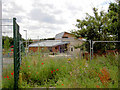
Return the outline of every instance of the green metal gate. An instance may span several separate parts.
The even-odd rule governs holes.
[[[21,35],[19,31],[19,26],[16,21],[16,18],[13,18],[13,32],[14,46],[14,88],[17,89],[18,87],[18,83],[19,75],[20,65],[22,57],[21,56],[21,52],[22,52],[24,48],[22,44],[23,44],[22,41]]]

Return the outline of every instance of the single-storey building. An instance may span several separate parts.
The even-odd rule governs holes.
[[[61,32],[63,33],[56,34],[55,39],[56,40],[48,40],[42,41],[35,43],[33,43],[28,46],[30,52],[31,51],[35,52],[42,49],[47,50],[49,50],[51,52],[58,52],[62,53],[67,52],[72,53],[81,51],[79,50],[81,49],[76,49],[75,46],[79,46],[80,45],[85,41],[87,41],[85,39],[81,38],[76,38],[74,35],[67,32]]]
[[[60,53],[65,51],[65,48],[67,51],[67,45],[71,42],[67,41],[55,40],[46,40],[44,41],[43,41],[35,43],[29,45],[29,50],[33,50],[31,51],[35,52],[39,49],[37,48],[42,49],[47,49],[51,52],[58,52],[59,50]]]

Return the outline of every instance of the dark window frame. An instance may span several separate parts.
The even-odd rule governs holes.
[[[73,48],[71,48],[72,53],[73,52]]]
[[[61,37],[64,38],[69,38],[67,37]]]
[[[59,48],[55,47],[56,50]]]

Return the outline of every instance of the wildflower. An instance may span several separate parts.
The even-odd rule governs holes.
[[[4,78],[6,78],[5,76]]]
[[[9,78],[8,80],[10,80]]]
[[[42,65],[44,64],[43,62]]]
[[[103,75],[99,74],[98,75],[100,79],[100,80],[104,86],[107,86],[108,84],[108,80],[109,82],[110,75],[106,68],[101,69],[103,70],[99,70],[103,73],[101,74]]]
[[[13,73],[10,74],[13,75]]]
[[[100,88],[100,86],[98,85],[95,86],[98,88]]]
[[[58,72],[58,69],[57,70]]]
[[[70,61],[67,62],[70,63]]]
[[[29,65],[28,67],[30,67]]]
[[[71,58],[69,58],[68,61],[71,61]]]
[[[85,66],[88,67],[88,65],[89,64],[85,63]]]
[[[38,72],[35,73],[38,74]]]
[[[105,69],[104,67],[102,72],[106,79],[107,80],[109,80],[110,76],[110,75],[106,68]]]
[[[53,71],[50,72],[53,74]]]
[[[55,73],[55,70],[54,71]]]
[[[62,65],[62,67],[63,67],[63,66]]]
[[[11,73],[12,76],[14,74],[14,70],[13,73]]]
[[[7,77],[8,78],[9,78],[8,74]]]
[[[13,46],[12,44],[11,48],[15,47]]]
[[[19,68],[22,69],[22,67]]]
[[[62,85],[64,85],[63,83]]]

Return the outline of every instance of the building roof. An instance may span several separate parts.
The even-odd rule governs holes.
[[[40,47],[38,46],[43,47],[51,47],[61,45],[71,43],[67,41],[55,40],[46,40],[44,41],[43,41],[35,43],[30,44],[28,47]]]
[[[61,32],[61,33],[56,34],[55,39],[59,39],[62,38],[65,32]]]

